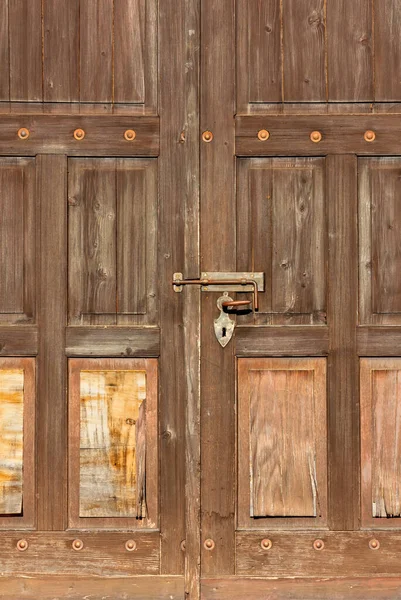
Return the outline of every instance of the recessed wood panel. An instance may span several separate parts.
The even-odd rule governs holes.
[[[401,247],[399,242],[401,235],[401,192],[399,184],[401,176],[401,158],[373,158],[371,159],[360,159],[359,196],[359,247],[360,270],[360,322],[364,324],[373,324],[390,325],[401,324],[401,283],[398,275],[401,268]]]
[[[155,324],[157,311],[156,285],[157,204],[156,165],[154,161],[141,159],[134,160],[102,159],[71,159],[69,173],[69,320],[72,325],[116,325],[130,325]]]
[[[33,525],[34,511],[33,501],[34,497],[34,449],[35,431],[34,414],[35,388],[34,359],[0,358],[0,529],[16,526],[28,527]]]
[[[391,359],[379,358],[375,359],[361,359],[361,427],[362,481],[362,508],[363,524],[381,527],[392,526],[400,527],[401,507],[400,496],[401,482],[401,358]]]
[[[33,321],[34,314],[35,250],[35,159],[5,158],[0,158],[0,207],[2,216],[0,220],[0,319],[0,323],[28,323]]]
[[[325,267],[326,253],[326,231],[324,173],[324,159],[279,159],[256,159],[239,160],[237,206],[237,245],[237,267],[239,271],[265,272],[266,290],[260,297],[260,314],[248,316],[248,322],[253,320],[256,324],[284,324],[293,325],[325,323],[326,297]]]
[[[155,528],[158,522],[157,499],[157,361],[141,359],[93,359],[77,360],[71,359],[70,367],[70,524],[92,527],[140,527]]]
[[[308,527],[316,520],[322,526],[326,513],[326,359],[267,359],[239,359],[238,363],[239,471],[239,505],[238,516],[240,528],[260,528],[274,526],[299,526],[306,517]]]

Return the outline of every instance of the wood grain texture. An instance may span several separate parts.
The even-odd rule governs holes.
[[[396,101],[401,99],[401,81],[399,75],[398,68],[401,58],[401,46],[400,37],[398,34],[401,23],[401,4],[399,0],[374,0],[373,4],[374,18],[374,43],[375,100],[378,101]]]
[[[353,156],[328,156],[327,161],[327,191],[329,235],[328,278],[329,286],[328,307],[329,341],[328,376],[328,416],[329,438],[328,442],[329,472],[329,524],[332,529],[349,530],[359,527],[359,429],[358,406],[358,366],[356,342],[358,269],[357,264],[358,244],[357,219],[357,159]]]
[[[146,0],[121,0],[114,5],[114,25],[115,47],[114,53],[115,75],[114,83],[115,87],[115,101],[145,103],[145,66],[146,32],[145,28],[146,6]]]
[[[372,48],[372,2],[368,0],[354,0],[350,3],[346,0],[331,0],[327,5],[327,23],[329,90],[328,97],[330,101],[341,101],[356,102],[373,100],[373,71]]]
[[[37,402],[37,509],[38,527],[43,530],[64,530],[66,526],[67,508],[67,418],[65,342],[67,283],[67,258],[66,254],[67,238],[67,160],[65,156],[42,155],[37,158],[38,168],[37,190],[41,208],[40,217],[40,262],[38,316],[40,325],[39,335],[38,382],[40,393]]]
[[[0,326],[0,356],[35,356],[38,352],[38,331],[36,326],[27,326],[19,325],[18,327],[12,326]]]
[[[76,528],[99,529],[155,529],[158,525],[158,463],[157,392],[157,361],[153,359],[70,359],[69,364],[69,382],[70,392],[69,415],[69,433],[70,437],[69,452],[69,525]],[[142,478],[146,471],[146,488]],[[146,407],[144,416],[141,410],[141,406]],[[138,487],[138,473],[141,480]]]
[[[9,14],[10,80],[10,101],[43,101],[42,63],[42,34],[41,11],[41,0],[9,0]]]
[[[9,40],[9,0],[0,0],[0,63],[2,67],[0,75],[0,102],[9,101],[10,97],[10,73]]]
[[[5,530],[13,528],[32,529],[35,523],[35,392],[35,360],[31,358],[0,358],[0,418],[1,450],[0,473],[0,530]]]
[[[85,327],[68,327],[66,330],[66,352],[67,356],[119,357],[123,356],[130,357],[158,357],[160,354],[160,330],[157,328],[142,328],[91,326]],[[0,345],[2,342],[2,328],[0,328]]]
[[[239,357],[276,356],[326,356],[328,353],[328,328],[319,326],[290,326],[286,327],[280,326],[253,327],[239,326],[236,330],[234,342],[235,344],[235,355]]]
[[[305,577],[286,579],[275,578],[269,579],[265,578],[235,577],[223,579],[208,579],[202,581],[202,600],[242,600],[248,594],[255,600],[265,600],[268,593],[275,600],[316,600],[347,600],[351,597],[355,600],[394,600],[401,593],[401,579],[397,577],[367,577],[359,578],[351,576],[346,578],[303,578]]]
[[[238,364],[238,451],[239,469],[238,492],[238,526],[245,529],[295,527],[324,527],[327,513],[326,388],[326,367],[324,359],[270,359],[239,359]]]
[[[90,0],[80,0],[80,96],[81,102],[113,102],[113,0],[98,0],[94,2]]]
[[[396,326],[387,327],[383,326],[374,327],[368,326],[363,326],[357,328],[357,336],[358,352],[359,356],[374,356],[378,357],[383,356],[392,356],[396,357],[401,355],[401,329]]]
[[[242,113],[246,113],[250,108],[250,104],[265,102],[278,102],[282,100],[281,17],[280,0],[265,0],[261,2],[249,2],[245,0],[236,0],[236,13],[237,35],[236,39],[237,51],[237,110]]]
[[[86,600],[89,588],[91,592],[92,600],[103,600],[105,594],[111,594],[115,600],[126,600],[128,596],[132,600],[182,600],[184,589],[184,578],[177,576],[165,576],[153,575],[108,577],[104,576],[90,577],[86,576],[54,576],[50,578],[45,575],[28,578],[15,576],[3,577],[0,582],[0,592],[4,600],[18,599],[35,600],[40,596],[44,600],[54,600],[54,595],[58,594],[69,600]]]
[[[43,26],[44,32],[43,43],[44,102],[75,102],[80,100],[79,62],[80,42],[80,29],[79,24],[80,0],[70,0],[66,2],[62,0],[45,0],[43,7]]]
[[[324,0],[309,0],[302,2],[295,0],[283,0],[283,53],[284,67],[283,71],[284,97],[285,101],[293,102],[326,101],[326,25],[325,4]]]
[[[398,185],[401,172],[401,161],[397,158],[381,158],[373,159],[360,159],[359,178],[359,242],[360,298],[359,302],[360,322],[366,324],[396,325],[401,323],[401,289],[398,285],[398,275],[401,258],[399,243],[399,194]]]
[[[77,114],[73,115],[57,114],[37,114],[37,107],[32,114],[14,114],[2,115],[2,125],[0,133],[0,155],[11,156],[35,156],[39,154],[67,154],[71,156],[157,156],[159,152],[159,119],[156,117],[104,114],[100,120],[98,115]],[[27,127],[30,131],[30,138],[23,141],[17,137],[17,133],[20,127]],[[133,142],[129,142],[124,139],[124,132],[128,129],[136,130],[136,137]],[[79,142],[73,138],[73,133],[79,127],[86,132],[85,138]]]
[[[200,131],[211,130],[214,135],[213,143],[201,143],[201,255],[204,268],[211,271],[236,271],[236,233],[234,141],[235,28],[234,24],[235,4],[234,0],[206,0],[202,2],[201,35],[203,50],[201,57],[201,114]],[[202,294],[201,377],[203,384],[201,392],[201,462],[203,471],[201,492],[202,502],[202,540],[210,538],[216,542],[215,551],[209,551],[202,547],[202,576],[229,575],[234,573],[235,451],[235,380],[233,347],[228,346],[224,349],[217,343],[212,326],[212,320],[216,314],[216,294]]]

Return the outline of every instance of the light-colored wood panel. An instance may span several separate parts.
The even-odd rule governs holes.
[[[401,480],[401,412],[400,408],[401,390],[401,359],[381,358],[361,359],[361,423],[362,487],[362,510],[363,524],[381,527],[399,527],[401,512],[400,492]]]
[[[327,491],[326,440],[326,359],[292,359],[265,358],[261,359],[239,359],[238,364],[238,426],[239,430],[238,449],[239,467],[238,524],[240,528],[273,528],[287,526],[299,526],[303,523],[308,526],[323,526],[326,516]]]
[[[158,523],[158,510],[157,383],[157,361],[152,359],[70,359],[70,408],[69,412],[70,450],[69,473],[70,499],[69,520],[72,527],[124,529],[156,528]]]

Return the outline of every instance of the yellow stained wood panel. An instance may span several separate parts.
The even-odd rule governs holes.
[[[22,513],[23,488],[23,436],[24,390],[24,369],[0,369],[0,515],[18,515]]]
[[[144,517],[146,511],[144,493],[145,459],[146,403],[146,372],[138,370],[82,370],[80,376],[80,494],[79,517]]]

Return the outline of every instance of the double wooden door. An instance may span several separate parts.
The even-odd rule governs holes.
[[[0,0],[0,145],[0,595],[5,598],[98,598],[175,599],[398,598],[401,589],[400,466],[401,288],[399,282],[401,218],[400,203],[401,145],[398,70],[401,53],[395,32],[401,19],[400,3],[383,0],[162,0]],[[177,272],[185,279],[256,279],[263,273],[258,312],[236,308],[225,315],[236,323],[232,338],[223,348],[216,337],[217,300],[225,291],[235,300],[250,300],[250,292],[210,285],[173,286]]]

